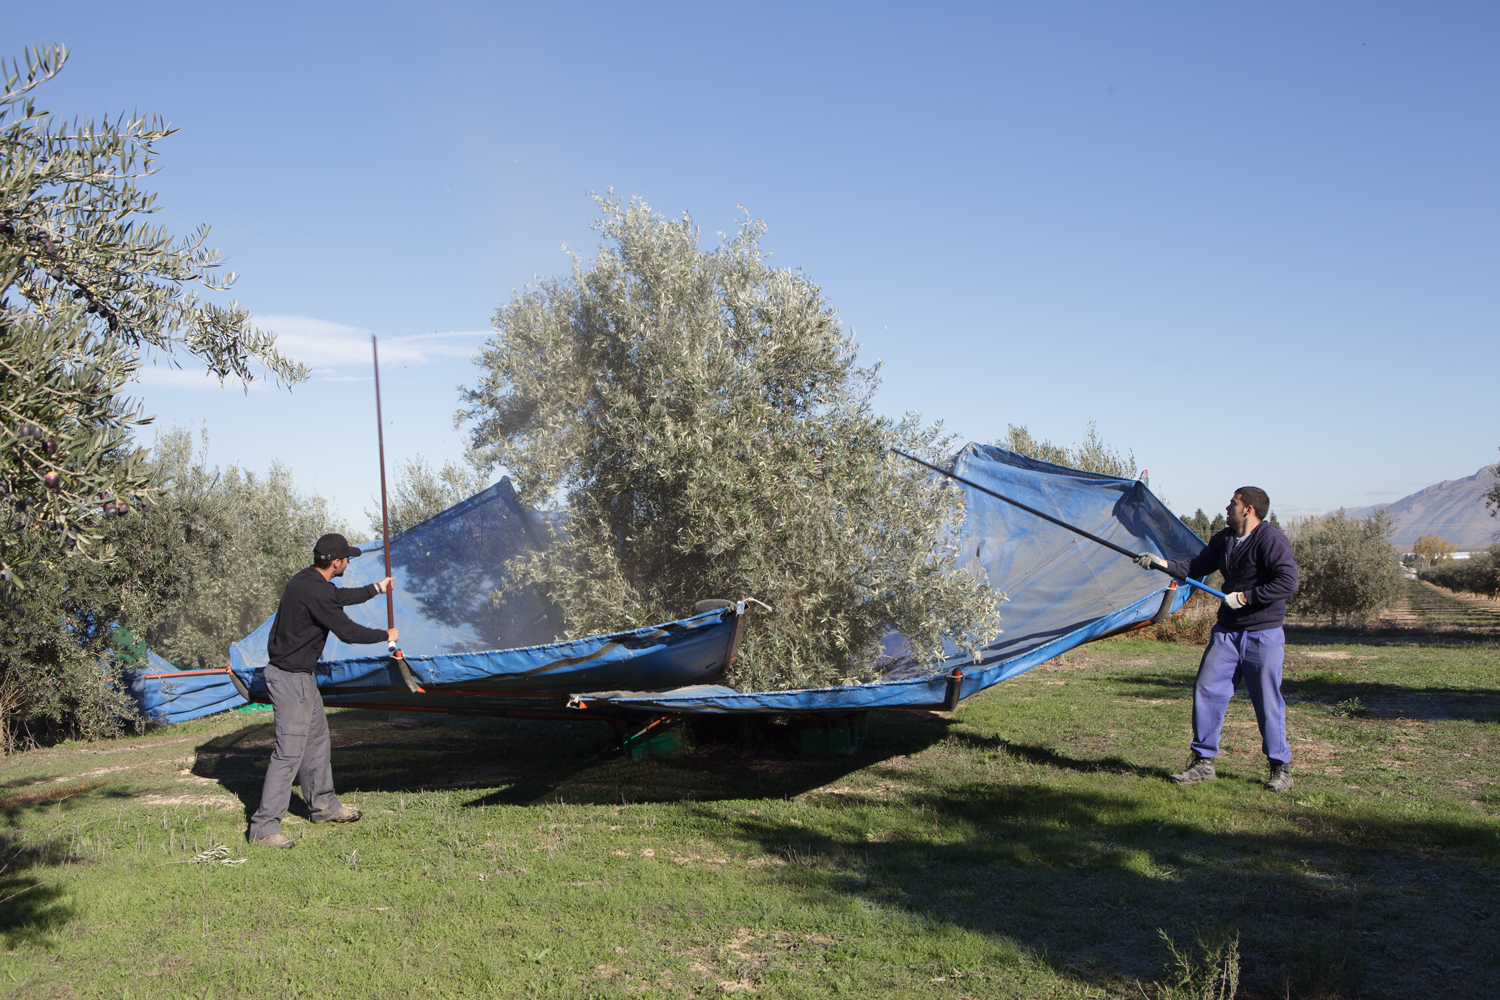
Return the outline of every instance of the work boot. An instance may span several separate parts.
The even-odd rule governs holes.
[[[295,842],[279,831],[267,836],[251,840],[252,844],[275,849],[291,849]]]
[[[342,803],[337,810],[325,816],[311,819],[315,823],[325,823],[329,822],[340,823],[353,823],[359,821],[363,813],[358,809]]]
[[[1180,773],[1172,775],[1170,780],[1179,785],[1189,785],[1207,781],[1215,780],[1216,776],[1213,759],[1194,752],[1190,764],[1187,769]]]
[[[1270,771],[1269,778],[1265,785],[1266,788],[1274,792],[1284,792],[1290,789],[1293,783],[1289,764],[1270,760]]]

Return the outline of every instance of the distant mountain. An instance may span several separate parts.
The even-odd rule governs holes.
[[[1349,517],[1364,517],[1383,507],[1396,517],[1397,529],[1391,540],[1395,546],[1411,546],[1422,535],[1436,534],[1460,550],[1486,547],[1496,542],[1495,534],[1500,528],[1500,518],[1491,517],[1482,497],[1495,483],[1500,471],[1500,464],[1483,467],[1473,475],[1462,479],[1445,481],[1425,488],[1394,503],[1345,510]]]

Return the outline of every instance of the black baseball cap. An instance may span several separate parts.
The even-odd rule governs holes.
[[[334,533],[322,535],[315,544],[314,549],[315,556],[333,559],[348,558],[354,558],[361,555],[361,550],[350,545],[342,534]]]

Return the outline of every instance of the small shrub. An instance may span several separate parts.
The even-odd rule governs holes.
[[[1158,1000],[1232,1000],[1238,991],[1240,970],[1239,935],[1226,929],[1195,932],[1195,947],[1179,948],[1165,930],[1158,929],[1170,955],[1169,966],[1163,979],[1156,983],[1155,996]]]
[[[1357,718],[1366,716],[1369,712],[1368,707],[1363,704],[1358,697],[1352,697],[1336,703],[1330,711],[1332,715],[1338,717]]]
[[[1149,625],[1141,629],[1124,634],[1130,638],[1189,645],[1205,645],[1217,620],[1218,600],[1196,590],[1183,607],[1160,624]]]

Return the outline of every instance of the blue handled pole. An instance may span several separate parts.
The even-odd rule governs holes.
[[[1135,560],[1141,555],[1114,543],[985,487],[897,449],[891,448],[894,453],[941,475],[1007,503]],[[1156,568],[1177,580],[1226,601],[1227,595],[1198,580],[1173,574],[1163,567]]]

